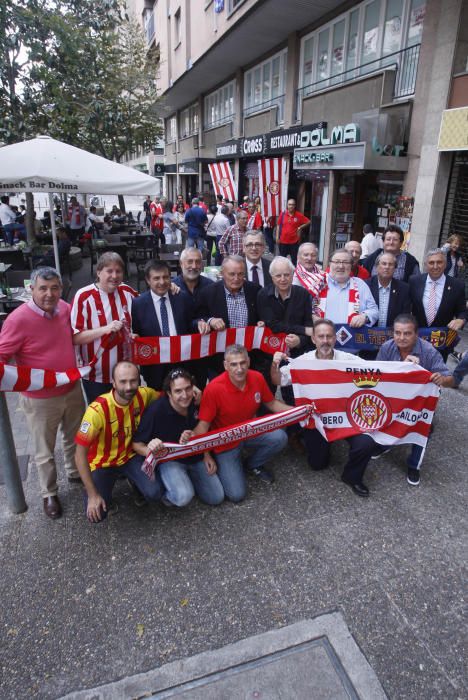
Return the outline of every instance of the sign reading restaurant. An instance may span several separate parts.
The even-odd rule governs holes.
[[[359,142],[360,137],[358,125],[354,123],[333,127],[329,132],[327,121],[314,124],[252,137],[247,137],[223,143],[216,146],[216,158],[238,158],[251,156],[276,155],[293,151],[298,148],[306,148]]]

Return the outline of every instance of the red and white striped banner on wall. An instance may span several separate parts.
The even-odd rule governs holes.
[[[308,428],[316,427],[329,442],[361,433],[369,434],[377,443],[388,446],[402,443],[411,443],[425,447],[440,393],[439,387],[430,381],[431,373],[410,362],[363,362],[358,358],[352,363],[344,361],[320,361],[303,359],[299,357],[289,363],[296,405],[313,404],[314,415]]]
[[[208,165],[216,196],[219,194],[229,201],[237,201],[237,186],[234,180],[231,168],[229,162],[215,162]]]
[[[282,202],[282,176],[283,158],[271,158],[269,159],[263,159],[258,161],[259,182],[259,190],[261,199],[262,213],[264,217],[278,216],[283,209]]]

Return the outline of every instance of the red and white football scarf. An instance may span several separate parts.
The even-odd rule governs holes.
[[[254,437],[302,421],[308,422],[313,409],[311,405],[304,405],[287,410],[280,413],[265,416],[237,424],[218,430],[211,431],[201,436],[194,438],[184,445],[173,443],[164,443],[165,452],[162,456],[156,457],[152,454],[148,455],[141,468],[149,478],[154,480],[154,472],[158,463],[170,461],[192,456],[214,448]]]
[[[136,338],[132,344],[126,325],[122,331],[105,337],[96,355],[88,365],[59,372],[52,369],[37,369],[0,363],[0,391],[33,391],[61,386],[87,377],[91,369],[101,356],[105,349],[116,343],[124,343],[124,359],[130,359],[140,365],[167,363],[176,363],[188,360],[196,360],[222,352],[231,344],[242,344],[247,350],[258,349],[269,354],[279,351],[285,352],[285,334],[274,334],[266,327],[233,328],[203,336],[199,334],[167,337],[167,338],[156,337]]]
[[[257,349],[269,354],[273,354],[278,351],[285,352],[285,334],[275,334],[267,327],[248,326],[244,328],[230,328],[223,331],[215,332],[205,335],[198,334],[164,337],[139,337],[134,339],[133,346],[133,361],[137,364],[142,365],[172,363],[177,363],[189,360],[197,360],[224,352],[229,345],[238,344],[244,346],[248,351]]]
[[[348,304],[348,308],[347,323],[349,324],[354,316],[359,315],[360,305],[360,296],[358,287],[355,278],[351,277],[349,281]],[[313,314],[322,318],[326,318],[326,309],[328,293],[328,274],[325,272],[327,281],[325,285],[320,290],[317,297],[315,298],[313,306]]]
[[[327,278],[326,273],[317,266],[315,266],[316,270],[312,271],[308,271],[301,263],[297,263],[295,273],[300,283],[313,297],[317,297],[321,290],[327,283]]]
[[[349,361],[334,361],[312,360],[299,357],[291,361],[289,365],[296,405],[312,405],[314,414],[307,428],[317,428],[327,441],[339,440],[361,433],[366,433],[379,444],[388,446],[403,443],[411,443],[425,447],[440,393],[439,387],[430,381],[430,372],[410,362],[365,362],[359,358]]]

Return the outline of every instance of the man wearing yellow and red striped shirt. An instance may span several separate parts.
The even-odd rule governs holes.
[[[88,406],[75,439],[76,445],[76,464],[86,491],[86,515],[91,522],[98,522],[105,518],[112,504],[112,490],[117,479],[123,475],[146,501],[158,501],[161,497],[163,488],[158,472],[155,473],[155,481],[150,480],[141,469],[144,458],[136,454],[132,447],[133,436],[139,425],[143,412],[151,402],[159,398],[160,393],[148,387],[139,387],[139,368],[133,363],[125,361],[115,364],[112,375],[113,390],[100,396]]]

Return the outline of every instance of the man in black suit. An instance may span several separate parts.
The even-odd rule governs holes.
[[[256,325],[259,320],[256,303],[259,286],[245,279],[246,270],[244,257],[233,255],[224,257],[221,267],[222,280],[204,289],[200,292],[196,306],[195,318],[199,319],[198,326],[200,332],[207,333],[214,331],[221,331],[227,328],[240,328]],[[210,362],[210,375],[214,376],[223,372],[223,355],[218,354],[214,356]],[[254,356],[251,355],[253,365]]]
[[[445,276],[446,257],[444,251],[440,248],[431,250],[426,254],[425,263],[427,273],[418,276],[410,280],[410,297],[413,308],[413,313],[420,327],[437,327],[448,326],[451,330],[459,331],[465,325],[466,317],[466,303],[464,282],[459,279]],[[444,349],[441,353],[445,361],[448,355],[448,351]]]
[[[164,337],[188,334],[197,332],[197,325],[193,320],[193,302],[186,293],[172,294],[170,290],[171,285],[170,270],[166,262],[157,260],[150,260],[145,267],[145,279],[150,289],[134,300],[132,304],[132,331],[141,337],[152,336]],[[169,364],[143,365],[141,371],[145,380],[149,386],[157,390],[161,390],[164,378],[170,368]],[[192,371],[192,365],[188,371]]]
[[[250,231],[244,236],[243,243],[243,251],[245,258],[247,277],[248,281],[254,282],[264,288],[271,283],[271,277],[269,271],[270,262],[262,257],[266,248],[266,243],[264,235],[261,231]]]
[[[393,254],[380,251],[376,264],[377,275],[366,281],[379,308],[379,316],[377,324],[378,327],[392,327],[394,319],[401,313],[409,313],[411,308],[411,302],[409,296],[409,285],[406,283],[393,278],[396,265],[396,259]]]
[[[395,279],[403,281],[407,283],[412,276],[418,275],[420,271],[418,262],[415,257],[406,251],[401,251],[401,246],[404,241],[404,234],[402,230],[399,226],[393,224],[389,224],[383,235],[383,252],[392,253],[396,258],[396,266],[394,274]],[[367,257],[362,262],[362,266],[369,271],[372,276],[377,275],[376,266],[376,260],[382,251],[379,249]]]

